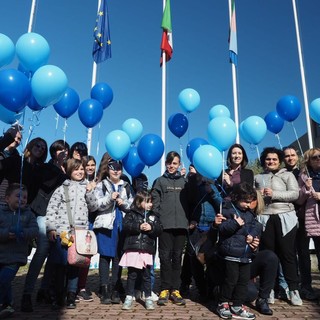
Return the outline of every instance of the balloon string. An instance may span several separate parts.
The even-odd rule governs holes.
[[[66,141],[66,133],[68,125],[67,123],[67,119],[65,119],[64,126],[62,130],[63,131],[64,141]]]
[[[223,151],[222,154],[222,173],[221,186],[223,186],[223,182],[225,170],[225,151]],[[223,201],[221,201],[220,204],[220,212],[222,215],[222,207]]]
[[[55,136],[57,136],[57,132],[59,123],[59,119],[60,117],[58,113],[56,113],[55,122],[56,120],[55,134]]]
[[[101,126],[101,122],[99,122],[98,129],[98,135],[97,144],[96,153],[98,157],[99,154],[100,144],[100,140]]]
[[[183,160],[183,147],[181,142],[179,147],[180,151],[180,154],[182,167],[184,168],[185,166]]]
[[[280,146],[280,149],[284,148],[283,147],[281,143],[279,134],[275,134],[276,139],[277,138],[279,146]]]
[[[294,130],[295,137],[299,147],[300,154],[303,155],[303,153],[299,138],[298,138],[296,130],[292,121],[291,125],[292,123],[293,132]]]

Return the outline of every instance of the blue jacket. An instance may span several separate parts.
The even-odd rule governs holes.
[[[262,230],[262,225],[257,221],[254,213],[250,210],[242,210],[234,205],[233,203],[228,201],[224,204],[223,211],[223,215],[228,219],[219,224],[219,233],[218,252],[224,259],[244,263],[250,263],[253,252],[249,245],[246,242],[246,238],[249,234],[254,237],[260,237]],[[234,218],[235,216],[240,216],[246,223],[241,227]]]

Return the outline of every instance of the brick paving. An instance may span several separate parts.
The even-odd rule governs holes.
[[[63,309],[59,311],[52,311],[49,305],[35,303],[35,293],[33,297],[34,313],[24,313],[20,312],[20,302],[25,276],[25,271],[18,273],[13,285],[13,290],[15,299],[15,303],[14,307],[16,311],[14,315],[14,319],[32,320],[41,319],[52,320],[50,319],[69,320],[88,320],[105,319],[132,320],[130,319],[141,320],[170,319],[193,320],[220,319],[214,312],[216,305],[214,301],[210,301],[206,304],[202,304],[197,301],[196,290],[191,290],[190,296],[186,300],[187,304],[184,306],[178,306],[171,303],[164,307],[156,306],[156,310],[150,311],[145,310],[144,306],[136,302],[132,310],[126,311],[121,310],[121,305],[101,305],[99,299],[93,292],[94,302],[84,302],[82,301],[78,303],[76,309]],[[304,301],[303,306],[296,307],[291,305],[284,301],[276,300],[276,303],[272,307],[274,312],[273,316],[265,316],[260,314],[252,308],[251,310],[256,313],[256,319],[262,320],[265,319],[273,320],[278,319],[320,319],[320,305],[316,302],[312,302]],[[90,270],[88,281],[88,286],[94,293],[98,288],[98,277],[97,270]],[[313,273],[315,291],[320,298],[320,277],[319,273]],[[39,283],[40,275],[36,285],[36,293]],[[157,279],[156,284],[160,281]]]

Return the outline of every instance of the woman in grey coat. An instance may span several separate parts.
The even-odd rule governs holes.
[[[281,168],[281,164],[284,158],[284,154],[282,150],[272,147],[268,147],[263,150],[260,159],[261,166],[264,168],[264,172],[255,176],[255,188],[260,191],[264,197],[266,206],[264,212],[258,216],[258,220],[263,224],[263,233],[261,239],[261,248],[274,251],[278,256],[283,269],[284,275],[289,287],[290,300],[292,305],[302,305],[302,301],[299,294],[298,287],[299,282],[298,277],[295,248],[295,240],[297,228],[297,218],[293,202],[297,200],[299,196],[299,188],[295,176],[284,168]]]

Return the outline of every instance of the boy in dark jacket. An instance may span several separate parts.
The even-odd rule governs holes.
[[[12,315],[14,311],[11,305],[12,298],[11,295],[11,284],[21,265],[25,265],[27,261],[29,247],[28,242],[37,237],[38,231],[38,226],[35,217],[29,208],[26,207],[27,201],[27,191],[25,187],[17,183],[10,184],[6,191],[5,197],[7,204],[0,207],[0,294],[0,304],[2,304],[0,311],[0,318],[4,318]]]
[[[217,310],[221,318],[228,319],[234,318],[241,319],[255,319],[255,315],[246,310],[243,304],[246,298],[248,283],[250,279],[250,265],[253,252],[250,245],[255,239],[260,237],[262,230],[262,225],[255,219],[255,214],[251,209],[251,203],[257,199],[257,193],[248,183],[244,182],[235,186],[230,195],[232,202],[226,202],[223,209],[223,215],[226,219],[219,226],[219,232],[218,253],[225,259],[225,279],[221,287],[221,292],[220,301]]]

